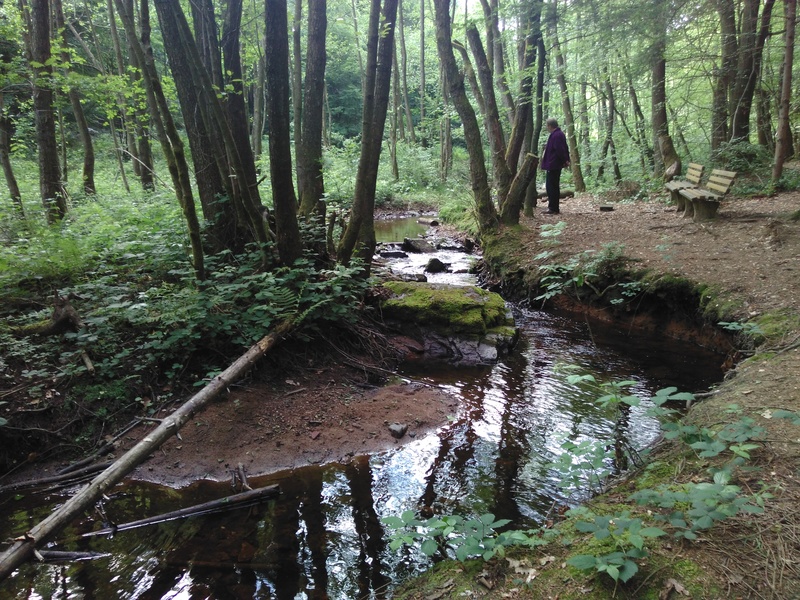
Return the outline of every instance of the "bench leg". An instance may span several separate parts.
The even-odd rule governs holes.
[[[707,221],[715,219],[720,204],[719,201],[703,199],[693,199],[692,202],[694,216],[693,219],[696,222]]]
[[[677,190],[672,190],[670,191],[672,203],[676,205],[676,212],[683,212],[685,209],[685,204],[684,199]]]
[[[684,209],[683,218],[693,218],[694,214],[694,208],[693,201],[682,197],[684,201]]]

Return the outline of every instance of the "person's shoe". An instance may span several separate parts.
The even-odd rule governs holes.
[[[548,209],[549,210],[546,210],[542,211],[542,214],[560,214],[560,211],[552,211]]]

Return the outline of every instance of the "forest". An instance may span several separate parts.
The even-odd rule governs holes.
[[[331,331],[365,345],[363,314],[369,311],[377,214],[414,210],[434,212],[447,224],[487,245],[534,215],[543,178],[537,166],[547,135],[545,119],[556,118],[566,134],[571,162],[561,184],[578,194],[644,204],[664,201],[664,183],[684,175],[690,162],[736,172],[736,196],[765,197],[799,188],[800,170],[788,167],[800,142],[794,60],[796,0],[649,0],[637,3],[614,0],[418,0],[251,0],[21,0],[0,5],[0,158],[5,176],[0,188],[0,467],[5,473],[30,464],[44,453],[84,454],[134,414],[147,415],[213,381],[250,348],[270,349],[277,334],[310,346]]]

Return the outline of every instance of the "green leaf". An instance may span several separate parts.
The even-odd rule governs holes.
[[[405,526],[405,522],[401,519],[395,516],[382,517],[381,521],[385,524],[391,528],[395,529],[400,528]]]
[[[421,551],[427,556],[431,556],[435,554],[438,548],[438,545],[435,540],[431,539],[427,539],[422,543],[421,547]]]
[[[628,559],[623,565],[621,570],[619,572],[619,580],[624,583],[631,579],[638,571],[638,565],[634,562]]]
[[[597,562],[596,557],[592,555],[577,555],[567,559],[566,563],[580,570],[591,570],[596,568]]]
[[[667,534],[666,532],[659,528],[653,527],[647,527],[640,530],[639,534],[644,537],[659,537]]]

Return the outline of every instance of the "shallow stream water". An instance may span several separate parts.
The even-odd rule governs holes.
[[[622,440],[641,450],[657,437],[659,423],[645,415],[646,403],[618,417],[595,404],[596,390],[568,384],[564,365],[572,365],[602,381],[635,380],[632,391],[645,398],[672,384],[685,391],[702,391],[721,379],[722,356],[667,339],[639,339],[610,327],[538,311],[514,309],[522,338],[516,352],[495,365],[470,369],[408,367],[403,376],[446,387],[459,397],[460,410],[441,428],[391,452],[353,459],[350,463],[312,466],[249,481],[252,487],[278,483],[283,493],[277,501],[223,513],[167,522],[106,537],[81,537],[97,516],[70,526],[60,537],[59,549],[104,553],[102,558],[64,564],[26,565],[0,586],[1,598],[149,599],[254,598],[353,600],[359,598],[389,598],[395,585],[431,564],[417,549],[390,550],[381,518],[421,509],[439,514],[480,515],[489,512],[512,521],[516,528],[536,527],[556,505],[575,503],[585,490],[561,490],[559,472],[547,465],[557,457],[563,439],[600,440],[612,446]],[[230,495],[230,484],[202,482],[178,491],[139,482],[116,487],[103,504],[112,522],[125,522]],[[44,517],[66,496],[40,493],[0,498],[5,521],[0,530],[4,539],[21,533]]]

